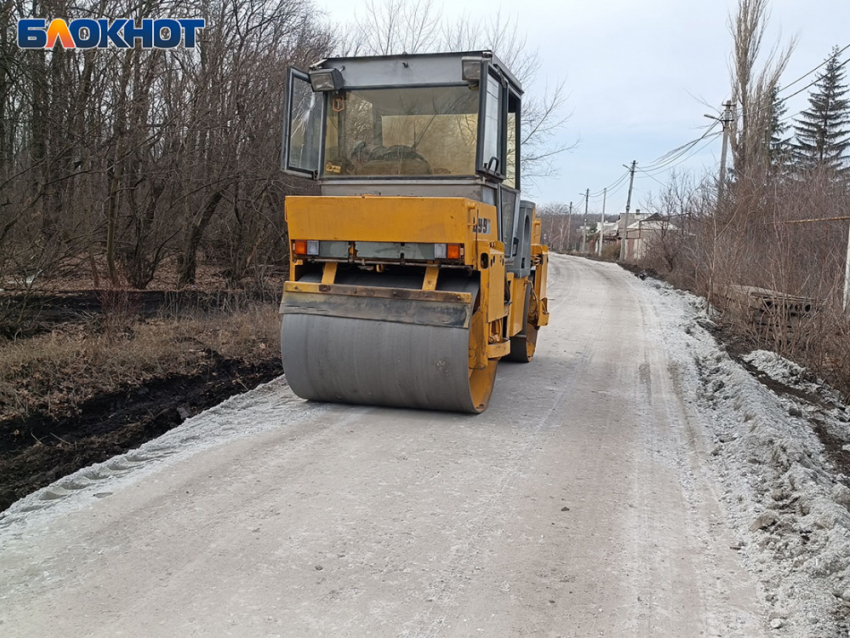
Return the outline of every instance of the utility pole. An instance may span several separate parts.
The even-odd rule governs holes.
[[[597,249],[597,254],[600,258],[602,255],[604,220],[605,218],[605,213],[607,197],[607,187],[603,191],[603,201],[602,212],[600,218],[599,235]]]
[[[630,181],[625,212],[625,217],[621,236],[621,240],[619,260],[624,262],[626,253],[626,239],[629,217],[629,213],[633,188],[633,184],[637,161],[636,160],[632,162],[631,167],[624,165],[630,172]]]
[[[642,221],[640,218],[638,221],[638,234],[636,256],[636,261],[643,257],[642,229]],[[636,215],[640,212],[639,209],[636,209]]]
[[[580,252],[583,254],[586,252],[587,222],[589,199],[589,188],[587,188],[585,196],[586,202],[585,211],[582,224],[582,237],[581,248]]]
[[[732,101],[730,100],[725,103],[725,108],[722,120],[723,132],[723,137],[720,166],[720,176],[718,186],[718,209],[720,208],[723,197],[726,178],[726,168],[727,152],[729,133],[733,119]]]
[[[843,300],[843,309],[846,314],[848,311],[848,305],[850,305],[850,233],[848,233],[847,258],[846,258],[844,283]]]
[[[573,203],[572,200],[569,204],[568,224],[567,229],[567,239],[566,248],[568,253],[571,252],[571,231],[573,208]]]
[[[723,129],[723,135],[720,165],[720,172],[718,181],[717,204],[717,209],[720,210],[725,190],[727,154],[728,142],[731,125],[735,118],[733,103],[730,99],[724,103],[724,111],[720,118],[715,116],[706,114],[705,117],[721,122]]]

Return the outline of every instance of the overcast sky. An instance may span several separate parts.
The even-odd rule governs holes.
[[[560,135],[564,143],[578,142],[577,147],[555,159],[556,177],[541,179],[523,194],[541,203],[574,201],[577,207],[587,187],[594,193],[615,182],[626,170],[622,165],[635,160],[648,168],[663,154],[701,135],[709,120],[702,115],[711,111],[706,103],[718,108],[730,95],[728,65],[732,40],[726,23],[736,0],[530,0],[521,4],[521,13],[511,15],[530,45],[538,48],[542,66],[533,85],[524,87],[527,93],[543,92],[545,86],[565,77],[569,96],[567,111],[573,115]],[[842,47],[850,43],[850,0],[772,0],[766,47],[798,36],[798,43],[783,79],[789,84],[822,62],[834,44]],[[707,170],[716,171],[720,153],[720,138],[695,147],[702,150],[674,168],[686,168],[701,174]],[[491,13],[499,5],[483,0],[436,1],[445,17]],[[657,191],[670,174],[668,170],[637,174],[632,209],[639,208],[653,189]],[[348,22],[363,3],[340,0],[315,0],[316,5],[335,21]],[[613,213],[625,208],[626,180],[609,197],[607,211]],[[805,92],[787,104],[791,115],[807,105]],[[510,16],[518,4],[502,3],[502,13]],[[600,210],[602,197],[590,201],[590,210]],[[792,93],[814,79],[814,75],[785,92]]]

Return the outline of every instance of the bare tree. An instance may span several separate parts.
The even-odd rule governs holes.
[[[192,0],[86,0],[75,3],[59,0],[42,0],[30,3],[4,3],[0,12],[0,275],[3,285],[35,286],[55,275],[90,276],[94,285],[147,287],[164,264],[171,264],[182,286],[194,283],[199,262],[219,267],[232,285],[285,261],[283,198],[304,186],[284,179],[278,168],[283,91],[287,66],[307,63],[328,55],[337,42],[309,0],[218,0],[202,3]],[[21,51],[15,46],[14,25],[20,18],[50,16],[99,18],[120,15],[138,19],[166,15],[200,15],[208,20],[195,49],[147,50],[140,48],[66,52],[59,44],[51,51]]]
[[[356,15],[352,36],[347,44],[352,47],[346,54],[351,55],[386,55],[403,52],[413,54],[422,52],[431,46],[440,29],[440,18],[432,0],[385,0],[381,2],[374,0],[367,0],[362,11]]]
[[[571,251],[573,240],[579,236],[578,226],[581,222],[581,215],[571,215],[569,205],[562,203],[554,203],[542,207],[536,212],[541,220],[541,229],[544,243],[548,245],[554,252],[566,253]]]
[[[769,0],[739,0],[735,15],[730,17],[729,26],[733,39],[733,51],[731,65],[732,87],[732,98],[738,109],[738,119],[733,121],[730,139],[734,162],[735,173],[738,179],[750,179],[752,175],[764,173],[769,166],[770,160],[769,140],[772,132],[772,112],[776,88],[796,45],[796,37],[783,48],[776,45],[764,56],[764,36],[769,17],[768,10]]]

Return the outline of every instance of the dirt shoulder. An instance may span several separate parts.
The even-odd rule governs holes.
[[[191,311],[174,314],[166,307],[125,308],[124,312],[59,312],[51,328],[28,338],[0,342],[0,512],[26,495],[78,469],[136,447],[182,423],[187,418],[281,374],[277,343],[279,326],[275,303],[240,303],[234,307],[214,310],[192,306]]]

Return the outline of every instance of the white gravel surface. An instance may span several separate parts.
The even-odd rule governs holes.
[[[830,398],[817,403],[777,396],[724,354],[707,332],[697,300],[654,282],[643,282],[614,266],[554,255],[550,287],[552,324],[541,333],[537,357],[530,365],[502,364],[489,411],[479,416],[304,403],[280,379],[222,404],[139,449],[70,476],[12,506],[0,519],[0,635],[7,636],[741,636],[847,636],[848,527],[847,491],[808,420],[823,419],[834,437],[846,430],[844,408]],[[771,375],[792,369],[761,352],[749,364]]]

